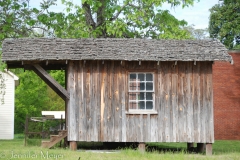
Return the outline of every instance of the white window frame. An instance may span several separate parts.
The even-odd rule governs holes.
[[[157,114],[157,112],[155,110],[155,77],[154,72],[128,72],[128,111],[125,113],[130,114]],[[130,82],[142,83],[146,83],[145,84],[149,82],[153,84],[153,89],[151,90],[146,90],[146,84],[145,86],[145,90],[139,90],[141,91],[135,90],[131,90]],[[131,109],[130,106],[130,102],[134,102],[138,103],[140,101],[144,101],[144,103],[145,109]],[[139,99],[134,100],[130,100],[130,93],[140,93],[138,92],[143,92],[144,94],[144,100],[137,100]],[[143,77],[145,77],[144,81],[130,81],[130,74],[136,74],[136,76],[140,75],[138,74],[144,74],[145,76]],[[152,101],[153,107],[152,109],[146,109],[146,102],[148,101]],[[152,93],[152,100],[147,100],[146,97],[146,93],[148,92]],[[151,80],[153,81],[147,81],[146,79],[146,74],[151,74],[153,79]],[[135,78],[138,79],[137,77]],[[137,98],[137,95],[136,96]]]

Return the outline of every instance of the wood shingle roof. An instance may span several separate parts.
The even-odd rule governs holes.
[[[33,61],[56,60],[115,60],[138,61],[225,61],[232,62],[232,57],[227,52],[227,50],[221,42],[214,40],[163,40],[141,39],[70,39],[45,38],[22,38],[18,39],[8,39],[4,40],[2,48],[2,60],[7,62],[10,61]]]

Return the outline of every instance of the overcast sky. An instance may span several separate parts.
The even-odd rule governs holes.
[[[219,0],[200,0],[200,2],[195,2],[194,6],[182,9],[182,7],[171,8],[171,5],[165,4],[163,6],[164,9],[169,10],[171,14],[175,16],[177,19],[181,20],[183,19],[187,21],[189,26],[193,24],[195,27],[196,28],[200,29],[201,28],[203,29],[208,27],[209,17],[210,14],[209,9],[213,6],[218,3]],[[61,12],[64,10],[64,6],[61,4],[61,0],[58,0],[57,5],[58,6],[51,7],[51,10],[55,12]],[[32,0],[30,4],[31,7],[38,7],[41,0]],[[79,0],[73,0],[74,3],[80,4],[81,1]]]

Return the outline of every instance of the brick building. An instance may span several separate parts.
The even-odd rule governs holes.
[[[240,140],[240,50],[237,51],[229,51],[229,53],[233,59],[234,63],[232,66],[230,63],[222,62],[215,62],[213,66],[213,75],[214,109],[214,124],[215,140]]]

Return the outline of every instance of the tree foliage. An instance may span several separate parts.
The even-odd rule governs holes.
[[[14,74],[17,74],[20,80],[20,85],[16,88],[15,95],[15,133],[20,133],[24,130],[24,126],[26,115],[28,115],[31,117],[41,117],[41,111],[44,110],[64,110],[65,103],[64,102],[52,89],[47,86],[45,82],[44,82],[32,71],[25,71],[25,72],[21,69],[16,69]],[[60,84],[64,84],[65,83],[63,77],[64,72],[62,71],[55,71],[52,75],[54,78],[58,80]]]
[[[171,3],[173,7],[176,6],[181,5],[185,7],[193,4],[194,0],[187,0],[183,1],[179,0],[125,0],[121,1],[113,0],[99,0],[95,1],[91,0],[82,0],[82,5],[78,6],[67,0],[61,0],[66,5],[66,9],[69,13],[68,14],[56,13],[42,14],[40,20],[45,25],[50,21],[48,24],[53,29],[54,33],[57,37],[67,38],[92,37],[112,37],[117,38],[121,37],[130,38],[143,38],[166,39],[182,39],[191,37],[182,27],[188,24],[183,20],[178,20],[170,14],[168,10],[162,10],[161,7],[163,3]],[[75,8],[75,12],[70,12],[73,8]]]
[[[239,26],[240,20],[240,1],[238,0],[225,0],[221,3],[217,4],[210,9],[211,14],[210,15],[209,29],[210,37],[219,39],[227,48],[232,49],[236,48],[240,48],[240,24]]]
[[[162,10],[161,7],[163,3],[170,3],[173,7],[181,5],[184,7],[191,5],[197,0],[124,0],[120,1],[116,0],[82,0],[81,6],[76,5],[67,0],[62,0],[66,7],[67,13],[60,13],[49,11],[49,7],[56,4],[56,0],[44,0],[41,2],[39,7],[33,8],[29,7],[29,0],[5,0],[0,2],[0,44],[4,38],[8,38],[36,36],[45,36],[67,38],[105,37],[110,37],[143,38],[176,39],[189,38],[189,34],[182,28],[187,25],[187,22],[183,20],[179,20],[170,14],[168,10]]]
[[[198,39],[198,40],[210,38],[208,36],[208,31],[209,33],[208,28],[202,29],[196,29],[195,30],[194,25],[189,25],[191,26],[187,26],[183,28],[188,31],[191,36],[192,39]]]

